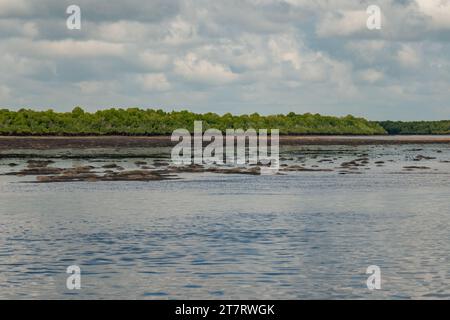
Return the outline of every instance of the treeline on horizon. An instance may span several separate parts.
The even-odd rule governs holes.
[[[194,121],[203,121],[203,130],[210,128],[216,128],[223,132],[227,129],[279,129],[281,134],[287,135],[291,134],[344,135],[364,135],[387,134],[380,124],[361,118],[357,118],[350,115],[343,117],[324,116],[317,114],[297,114],[293,113],[263,116],[256,113],[248,115],[233,115],[229,113],[222,115],[211,113],[199,114],[186,111],[178,111],[166,112],[162,110],[133,108],[100,110],[92,113],[86,112],[81,107],[75,107],[72,112],[38,111],[23,109],[14,112],[7,109],[0,109],[0,135],[58,135],[62,136],[79,135],[171,135],[175,129],[185,128],[193,132]]]
[[[409,122],[397,121],[382,121],[378,123],[386,130],[388,134],[396,135],[413,134],[421,134],[425,135],[436,134],[450,134],[450,120],[443,120],[439,121],[413,121]]]

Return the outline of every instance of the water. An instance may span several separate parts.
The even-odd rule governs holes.
[[[34,177],[0,176],[0,298],[127,299],[354,299],[405,299],[450,298],[450,255],[449,228],[450,162],[450,145],[409,146],[317,147],[294,147],[284,150],[282,163],[301,163],[322,168],[336,168],[340,163],[365,154],[371,159],[366,168],[360,168],[361,174],[339,174],[340,168],[329,172],[289,172],[284,175],[264,176],[201,174],[184,174],[181,180],[142,182],[88,182],[37,184],[22,181],[33,181]],[[66,267],[77,264],[82,270],[82,289],[77,291],[66,290]],[[368,265],[379,265],[382,273],[382,290],[367,290],[365,272]],[[12,161],[24,166],[25,159],[0,159],[0,173],[18,169],[6,166]],[[83,160],[57,160],[56,166],[80,164]],[[431,169],[406,171],[403,167],[412,165],[427,166]],[[418,162],[412,160],[419,154],[437,158]],[[121,165],[131,167],[135,159],[123,159]],[[319,162],[326,157],[335,158],[334,163]],[[374,161],[385,161],[383,167],[377,167]]]

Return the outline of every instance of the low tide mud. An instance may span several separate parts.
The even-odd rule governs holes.
[[[170,158],[170,148],[160,149],[156,148],[106,149],[65,149],[53,151],[32,149],[22,154],[17,149],[0,153],[0,176],[16,177],[16,182],[50,183],[57,182],[90,182],[139,181],[147,182],[154,181],[187,179],[204,175],[240,175],[257,176],[261,175],[262,164],[239,166],[210,164],[206,165],[195,164],[179,166],[173,164]],[[276,175],[315,174],[358,175],[369,174],[450,174],[450,144],[405,144],[403,145],[364,145],[360,146],[344,145],[282,146],[280,150],[279,169]]]
[[[31,149],[42,150],[64,148],[134,148],[157,147],[169,147],[174,145],[169,136],[97,136],[75,137],[35,136],[30,137],[12,136],[0,136],[0,150]],[[450,143],[450,135],[434,136],[428,136],[280,136],[280,145],[381,145],[404,144],[419,144]]]

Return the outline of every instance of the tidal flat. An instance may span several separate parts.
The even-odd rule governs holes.
[[[448,235],[450,221],[448,196],[450,192],[450,143],[412,143],[389,144],[285,144],[280,147],[280,173],[272,176],[259,175],[258,167],[196,166],[172,167],[169,146],[90,147],[76,148],[0,148],[0,298],[81,298],[168,299],[189,297],[195,299],[314,299],[318,298],[369,299],[405,299],[450,298],[450,261]],[[82,289],[77,291],[66,290],[66,267],[77,264],[82,269]],[[382,290],[371,291],[366,288],[366,267],[378,265],[382,273]]]

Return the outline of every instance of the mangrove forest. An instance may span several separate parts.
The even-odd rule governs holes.
[[[386,134],[385,130],[380,124],[349,115],[344,117],[323,116],[318,114],[298,114],[294,113],[263,116],[256,113],[248,115],[240,115],[208,113],[200,114],[187,111],[176,111],[166,112],[162,110],[133,108],[100,110],[92,113],[86,112],[81,107],[76,107],[71,112],[39,111],[24,109],[13,111],[6,109],[0,109],[0,135],[55,135],[60,136],[83,135],[170,135],[175,129],[184,128],[193,131],[194,120],[203,121],[203,129],[214,128],[224,131],[228,129],[280,129],[280,134],[325,135],[363,135]]]

